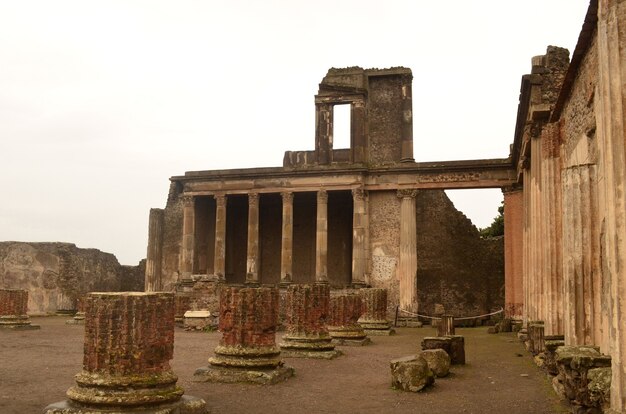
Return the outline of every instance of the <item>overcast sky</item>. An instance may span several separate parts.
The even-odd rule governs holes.
[[[164,207],[170,178],[186,171],[244,167],[281,166],[284,150],[311,150],[314,146],[314,94],[328,67],[379,67],[404,66],[413,69],[413,94],[415,159],[425,161],[507,157],[513,137],[521,76],[530,71],[531,56],[544,54],[547,45],[563,46],[573,51],[587,8],[588,0],[448,1],[396,0],[236,1],[58,1],[0,0],[0,240],[63,241],[114,253],[123,264],[136,264],[146,253],[149,208]],[[502,198],[499,190],[451,191],[453,202],[481,228],[490,223]]]

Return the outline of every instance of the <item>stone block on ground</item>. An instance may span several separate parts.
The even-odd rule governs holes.
[[[423,356],[419,355],[407,356],[390,361],[390,365],[392,381],[392,388],[413,392],[417,392],[434,383],[435,377],[426,360]]]
[[[217,328],[217,321],[210,311],[206,310],[200,310],[194,311],[190,310],[185,312],[183,320],[184,322],[184,329],[190,331],[198,330],[199,331],[213,330]]]
[[[420,355],[426,359],[429,367],[432,371],[436,377],[443,377],[448,376],[451,362],[451,359],[447,352],[442,349],[430,349],[428,350],[421,351]]]

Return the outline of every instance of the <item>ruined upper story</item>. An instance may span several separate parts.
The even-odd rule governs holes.
[[[341,69],[331,68],[319,85],[319,90],[315,98],[315,151],[286,151],[283,162],[283,167],[306,167],[339,164],[354,164],[372,166],[390,165],[403,162],[413,163],[412,101],[412,74],[410,69],[401,67],[386,69],[363,69],[359,67],[352,67]],[[350,148],[334,148],[334,108],[339,105],[350,105]]]

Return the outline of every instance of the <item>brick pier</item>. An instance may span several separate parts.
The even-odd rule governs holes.
[[[280,357],[281,351],[276,345],[275,337],[279,308],[279,290],[275,287],[258,287],[226,286],[221,289],[220,298],[220,312],[219,329],[222,333],[222,338],[214,352],[216,356],[209,358],[209,366],[198,369],[194,375],[194,381],[227,382],[250,382],[266,384],[274,384],[293,376],[294,369],[284,365]]]
[[[32,325],[27,314],[28,300],[28,291],[17,289],[0,289],[0,329],[13,329],[18,330],[39,329],[39,325]]]
[[[371,343],[371,340],[368,338],[361,325],[357,322],[363,312],[363,301],[359,295],[351,294],[349,295],[341,295],[330,299],[328,329],[333,343],[340,345],[362,346]]]
[[[283,341],[280,346],[284,356],[293,357],[318,358],[331,359],[341,354],[340,352],[335,350],[335,345],[331,343],[332,339],[326,326],[329,308],[330,290],[328,283],[317,283],[313,284],[302,284],[289,286],[286,299],[287,332],[283,337]]]
[[[371,335],[391,335],[395,333],[387,319],[387,290],[378,288],[366,288],[359,291],[363,300],[364,308],[364,312],[358,321],[363,328],[366,334]]]
[[[85,301],[85,333],[83,370],[75,376],[76,385],[67,390],[68,400],[50,405],[44,410],[44,414],[66,414],[117,413],[154,412],[166,414],[206,414],[205,401],[194,397],[184,396],[184,390],[176,384],[178,379],[171,369],[169,362],[173,358],[174,342],[174,295],[170,293],[149,293],[125,292],[121,293],[92,293],[87,295]]]

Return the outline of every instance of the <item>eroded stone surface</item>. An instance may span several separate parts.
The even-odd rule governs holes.
[[[421,355],[427,362],[429,367],[432,371],[437,377],[444,377],[448,375],[451,363],[451,359],[447,352],[442,349],[430,349],[421,351]]]
[[[416,392],[420,391],[427,386],[434,384],[435,377],[424,357],[419,354],[414,356],[408,356],[392,360],[390,363],[392,382],[392,387],[398,389],[406,391]]]
[[[371,340],[367,336],[361,325],[357,322],[363,311],[364,307],[361,297],[357,295],[352,294],[350,295],[341,295],[330,298],[328,328],[330,336],[333,338],[333,343],[340,345],[351,345],[358,346],[370,344]]]
[[[39,325],[32,325],[27,314],[28,298],[28,291],[19,289],[0,289],[0,329],[26,330],[33,329],[39,329]]]

